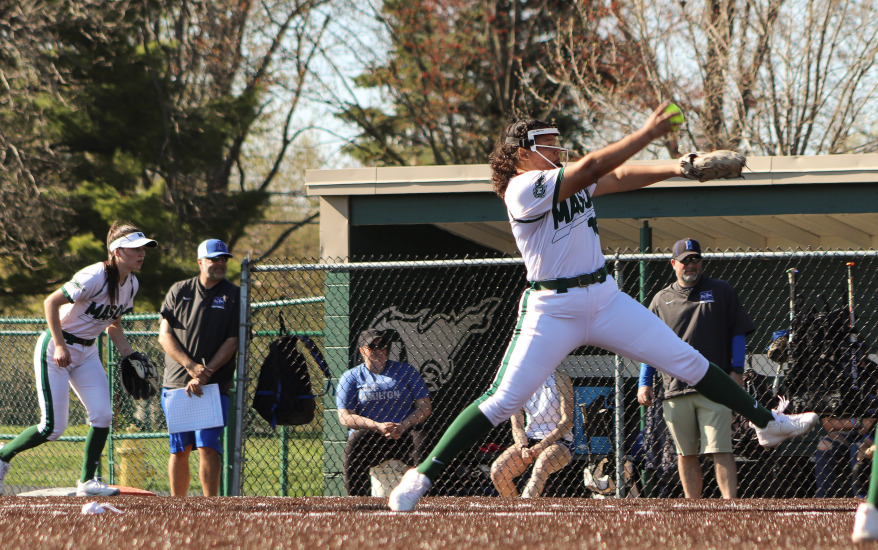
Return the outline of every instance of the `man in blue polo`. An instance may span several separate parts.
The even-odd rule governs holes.
[[[232,257],[225,243],[217,239],[207,239],[199,245],[197,251],[198,276],[174,284],[167,294],[162,307],[159,341],[166,354],[163,386],[170,389],[185,388],[188,395],[202,396],[203,385],[217,383],[220,391],[224,425],[228,417],[229,399],[228,395],[234,375],[238,342],[240,288],[225,279],[228,259]],[[172,496],[186,496],[190,485],[189,454],[197,447],[199,456],[199,476],[204,496],[215,496],[219,494],[222,449],[221,438],[223,427],[170,434],[170,454],[168,471]],[[165,407],[164,395],[161,406]]]

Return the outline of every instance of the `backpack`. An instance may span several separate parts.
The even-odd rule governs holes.
[[[314,420],[316,407],[315,398],[328,392],[331,385],[329,368],[317,345],[307,336],[290,334],[286,332],[282,316],[280,318],[281,336],[270,343],[269,352],[261,367],[252,406],[254,410],[274,428],[278,425],[291,426],[307,424]],[[297,347],[298,341],[304,345],[322,371],[327,383],[326,390],[317,396],[313,393],[308,363]]]
[[[823,310],[813,307],[794,316],[792,323],[793,336],[789,349],[789,362],[784,385],[794,411],[812,410],[821,414],[840,415],[851,392],[855,389],[857,374],[851,354],[856,352],[851,343],[851,328],[849,324],[849,312],[846,307],[830,310],[824,306]]]

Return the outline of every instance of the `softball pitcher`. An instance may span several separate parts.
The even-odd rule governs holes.
[[[98,336],[105,330],[123,358],[133,352],[122,329],[120,317],[131,309],[140,284],[132,272],[141,269],[145,255],[145,247],[156,247],[157,243],[132,225],[116,222],[110,229],[107,238],[108,260],[81,269],[73,278],[45,299],[44,306],[48,329],[38,337],[34,355],[34,365],[41,418],[39,424],[28,428],[0,450],[0,495],[12,459],[21,452],[59,438],[66,429],[69,415],[69,384],[86,409],[90,428],[85,441],[85,455],[76,492],[77,496],[111,496],[119,493],[118,489],[107,486],[95,475],[113,417],[108,380],[95,343]]]
[[[456,418],[427,459],[416,468],[408,471],[390,496],[389,507],[397,511],[411,511],[446,465],[462,450],[468,448],[520,409],[567,355],[579,346],[598,346],[636,361],[647,363],[696,387],[701,394],[742,414],[755,425],[760,444],[773,446],[788,438],[808,432],[818,419],[814,413],[789,416],[767,410],[722,371],[677,337],[665,323],[619,289],[604,265],[593,199],[606,194],[638,189],[682,174],[679,161],[647,166],[621,166],[655,139],[670,132],[673,113],[664,113],[666,102],[650,115],[643,127],[615,143],[562,167],[561,158],[567,151],[558,146],[559,129],[539,120],[521,120],[509,125],[490,158],[494,190],[505,202],[513,233],[526,266],[529,284],[520,301],[517,325],[491,388]]]

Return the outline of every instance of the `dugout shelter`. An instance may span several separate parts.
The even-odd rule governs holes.
[[[640,248],[644,221],[652,228],[651,247],[667,250],[681,235],[696,235],[704,248],[726,250],[808,248],[821,249],[878,249],[878,154],[749,158],[743,179],[701,183],[677,177],[635,192],[602,196],[596,206],[604,252]],[[480,250],[518,255],[502,202],[491,190],[489,165],[459,165],[455,166],[385,167],[307,171],[306,179],[307,193],[320,198],[321,256],[352,259],[395,254],[426,255]],[[651,161],[631,161],[647,165]]]

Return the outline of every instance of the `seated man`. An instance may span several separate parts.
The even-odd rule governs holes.
[[[515,479],[524,473],[529,466],[533,465],[532,474],[521,494],[522,498],[540,497],[548,477],[570,463],[572,457],[573,441],[571,431],[573,424],[572,408],[574,402],[572,381],[567,374],[556,370],[529,400],[522,411],[518,411],[511,419],[514,445],[508,448],[496,459],[491,468],[491,478],[501,497],[519,497]]]
[[[414,367],[407,364],[388,360],[390,344],[385,332],[377,329],[366,329],[358,336],[358,347],[364,362],[345,372],[338,383],[336,401],[340,423],[350,429],[344,455],[343,472],[346,491],[349,496],[369,496],[371,492],[369,468],[390,459],[400,460],[410,465],[420,461],[425,442],[424,434],[416,426],[424,421],[431,413],[431,403],[428,391],[423,379]]]

